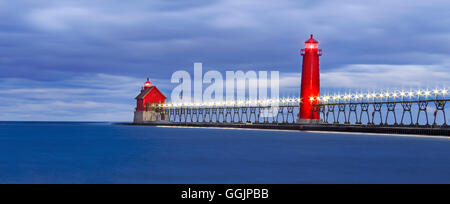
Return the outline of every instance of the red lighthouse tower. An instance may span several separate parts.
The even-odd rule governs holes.
[[[302,73],[301,92],[301,96],[299,120],[300,123],[306,123],[317,122],[320,118],[318,114],[313,114],[313,105],[319,102],[317,99],[320,95],[320,79],[319,58],[322,54],[322,50],[320,50],[318,46],[319,42],[314,39],[312,34],[311,38],[305,42],[305,48],[301,50],[301,54],[303,57]]]

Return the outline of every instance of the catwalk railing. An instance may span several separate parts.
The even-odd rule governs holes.
[[[389,102],[351,102],[329,103],[321,103],[314,105],[313,113],[320,116],[322,124],[384,126],[447,126],[448,110],[446,112],[446,105],[449,100],[446,99],[442,100],[401,101]],[[193,123],[277,123],[282,124],[296,123],[297,117],[299,110],[298,105],[292,104],[283,104],[277,107],[260,105],[258,106],[227,106],[195,107],[191,106],[179,107],[167,107],[160,113],[165,115],[170,122]]]
[[[349,125],[382,126],[408,126],[415,127],[432,126],[447,127],[448,111],[446,105],[450,99],[446,97],[447,90],[443,90],[441,94],[435,91],[435,96],[430,96],[432,92],[426,91],[421,91],[416,93],[410,92],[369,94],[365,95],[336,95],[332,97],[328,96],[319,97],[315,98],[311,97],[310,101],[313,105],[313,114],[317,114],[321,119],[318,124]],[[188,104],[167,104],[160,107],[160,111],[170,122],[185,123],[226,123],[233,124],[258,123],[293,124],[297,122],[300,98],[287,98],[287,99],[256,101],[248,101],[224,103]]]
[[[284,105],[276,108],[272,106],[264,106],[245,106],[223,107],[188,107],[168,108],[164,111],[170,122],[201,123],[295,123],[297,118],[298,110],[298,105]]]
[[[314,106],[313,114],[319,115],[322,119],[322,123],[327,124],[359,125],[380,126],[447,126],[447,120],[446,103],[450,100],[446,99],[440,100],[429,100],[407,101],[377,102],[369,102],[328,103],[318,104]]]

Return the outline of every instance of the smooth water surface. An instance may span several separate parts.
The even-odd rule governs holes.
[[[450,183],[450,138],[324,133],[245,130],[121,126],[108,123],[92,123],[0,122],[0,183]]]

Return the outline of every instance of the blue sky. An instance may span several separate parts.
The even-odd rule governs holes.
[[[169,84],[172,73],[177,70],[193,70],[193,62],[203,62],[204,70],[277,70],[281,71],[283,95],[294,96],[298,91],[301,61],[299,51],[311,32],[315,34],[325,55],[321,58],[322,86],[328,92],[347,90],[363,90],[429,88],[448,86],[450,62],[450,2],[443,0],[420,1],[416,0],[341,1],[321,0],[314,1],[282,0],[275,1],[263,0],[196,0],[136,0],[132,1],[102,0],[93,1],[83,0],[72,1],[62,0],[30,0],[12,1],[0,0],[0,113],[0,120],[55,120],[128,121],[132,119],[132,112],[135,105],[133,99],[147,76],[169,96],[173,84]]]

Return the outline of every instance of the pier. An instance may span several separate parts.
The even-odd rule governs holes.
[[[421,126],[417,127],[377,127],[362,125],[344,125],[322,124],[306,124],[302,125],[294,124],[223,124],[201,123],[143,123],[139,124],[129,123],[121,123],[121,125],[151,126],[164,127],[198,128],[211,128],[244,129],[274,130],[295,131],[318,131],[331,132],[354,133],[362,133],[385,134],[404,134],[411,135],[434,136],[445,136],[450,137],[450,128],[440,127]]]
[[[147,80],[140,94],[136,97],[137,103],[133,125],[196,127],[236,128],[285,130],[320,131],[353,132],[399,134],[434,135],[450,136],[448,123],[449,111],[446,106],[450,99],[448,95],[448,88],[443,84],[440,88],[428,89],[417,89],[366,91],[339,93],[325,93],[320,88],[320,78],[319,59],[322,55],[322,51],[319,47],[319,42],[311,36],[300,53],[303,59],[300,97],[289,97],[281,98],[277,96],[253,98],[236,98],[233,94],[224,101],[216,100],[204,101],[207,96],[193,102],[189,96],[173,102],[166,103],[166,97],[154,86]]]
[[[299,108],[297,104],[298,99],[280,99],[278,107],[261,103],[254,105],[249,102],[243,102],[234,104],[200,105],[193,104],[185,105],[164,104],[154,111],[160,114],[159,118],[164,118],[168,121],[138,123],[130,123],[126,125],[185,127],[258,129],[274,130],[319,131],[342,132],[357,132],[364,133],[430,135],[437,136],[450,136],[450,128],[447,122],[446,104],[450,99],[416,100],[409,98],[391,99],[383,101],[378,97],[369,101],[363,98],[348,100],[341,99],[329,100],[325,97],[323,101],[314,106],[313,114],[317,114],[323,119],[316,123],[304,124],[296,122],[296,115]],[[272,117],[264,117],[268,112]]]

